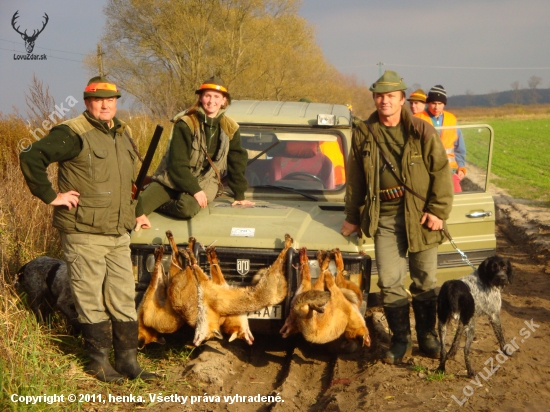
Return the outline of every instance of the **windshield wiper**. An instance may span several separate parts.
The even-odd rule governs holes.
[[[303,196],[312,200],[316,201],[320,200],[316,196],[308,194],[293,188],[285,186],[273,185],[260,185],[258,186],[254,186],[251,188],[277,188],[290,192],[302,195]]]

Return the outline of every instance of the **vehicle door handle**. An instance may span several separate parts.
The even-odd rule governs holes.
[[[492,212],[488,211],[484,212],[475,212],[468,214],[466,214],[466,217],[471,218],[476,218],[487,217],[492,216]]]

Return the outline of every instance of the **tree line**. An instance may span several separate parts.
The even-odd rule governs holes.
[[[196,100],[195,89],[207,78],[216,74],[226,83],[233,99],[284,100],[297,100],[306,98],[312,101],[351,105],[358,116],[367,116],[373,109],[372,97],[367,86],[359,82],[356,77],[343,75],[327,62],[314,39],[314,29],[298,13],[300,0],[109,0],[104,9],[106,24],[101,42],[104,50],[103,62],[107,76],[131,95],[154,115],[170,116],[190,106]],[[96,71],[96,55],[89,55],[85,61],[92,72]]]

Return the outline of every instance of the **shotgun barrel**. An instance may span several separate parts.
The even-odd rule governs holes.
[[[144,159],[140,170],[135,184],[136,188],[133,195],[133,199],[137,199],[144,185],[145,179],[147,175],[148,170],[150,166],[164,128],[160,125],[157,125],[147,151],[146,155]]]

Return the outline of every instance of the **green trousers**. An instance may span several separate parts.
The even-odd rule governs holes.
[[[110,319],[117,322],[137,321],[137,317],[135,305],[135,285],[129,248],[130,240],[129,234],[119,235],[108,235],[81,233],[68,234],[61,231],[61,238],[73,299],[80,323],[99,323]]]
[[[374,238],[376,264],[378,271],[378,285],[382,294],[383,305],[389,307],[399,307],[408,303],[408,296],[404,286],[404,282],[407,275],[407,260],[408,242],[404,214],[401,207],[400,212],[393,216],[380,216],[378,228]],[[424,251],[413,253],[409,252],[409,270],[412,281],[409,290],[415,300],[427,300],[435,296],[437,261],[437,246]]]
[[[161,207],[160,211],[174,217],[182,219],[189,219],[195,216],[200,210],[200,206],[194,197],[187,193],[171,189],[157,182],[153,182],[146,187],[146,189],[140,194],[136,208],[136,216],[147,215]],[[218,191],[218,185],[216,179],[201,185],[207,197],[208,202],[213,201]]]

